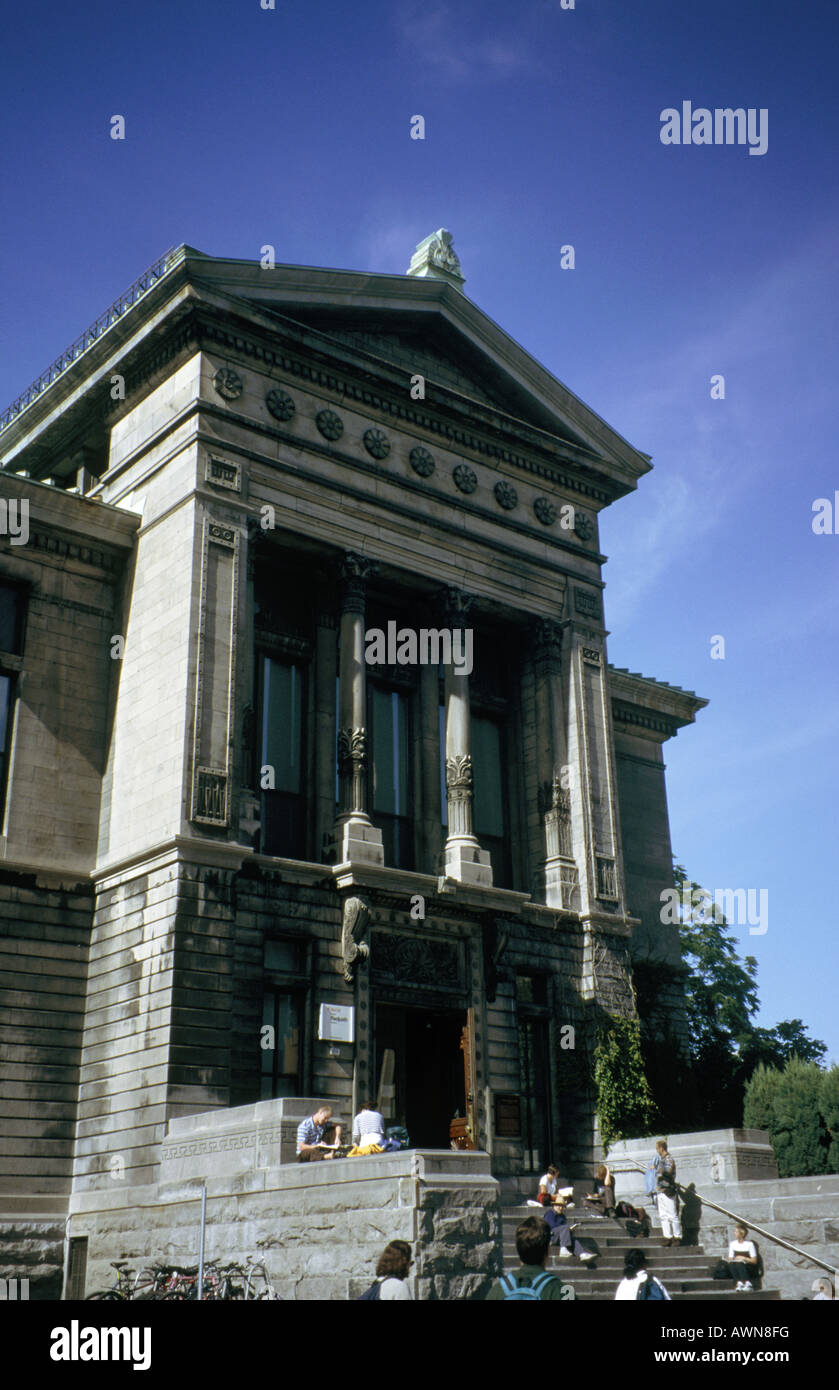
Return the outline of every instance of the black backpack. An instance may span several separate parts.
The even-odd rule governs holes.
[[[356,1301],[379,1300],[380,1298],[381,1284],[377,1279],[364,1293],[360,1295]]]

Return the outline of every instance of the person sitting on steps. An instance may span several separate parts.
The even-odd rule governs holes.
[[[752,1280],[757,1276],[758,1258],[757,1251],[753,1242],[747,1239],[749,1229],[743,1224],[737,1224],[734,1229],[734,1239],[729,1243],[727,1259],[729,1276],[737,1281],[735,1292],[751,1292],[754,1286]]]
[[[566,1201],[560,1197],[549,1209],[544,1210],[543,1218],[550,1231],[551,1244],[558,1245],[560,1258],[576,1257],[582,1262],[588,1262],[597,1258],[596,1252],[587,1251],[580,1241],[574,1236],[565,1214]]]
[[[615,1216],[615,1188],[614,1177],[607,1165],[601,1164],[596,1169],[593,1183],[594,1191],[585,1195],[585,1204],[594,1211],[611,1216]]]

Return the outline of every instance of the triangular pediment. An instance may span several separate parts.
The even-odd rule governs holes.
[[[251,323],[263,333],[284,322],[286,333],[329,357],[353,359],[372,377],[423,376],[431,386],[428,396],[461,397],[465,414],[487,411],[486,425],[515,436],[517,423],[551,438],[530,441],[595,473],[612,497],[624,496],[650,468],[648,456],[641,454],[458,289],[440,280],[286,265],[264,268],[257,262],[212,258],[185,246],[173,251],[156,277],[142,279],[137,298],[106,331],[88,335],[65,369],[38,389],[34,401],[10,421],[4,437],[9,459],[32,455],[37,468],[51,467],[57,436],[64,454],[94,438],[101,445],[103,428],[97,403],[101,384],[116,365],[144,359],[150,341],[160,344],[163,333],[178,333],[184,319],[202,309]],[[445,408],[459,410],[457,400],[448,399]]]

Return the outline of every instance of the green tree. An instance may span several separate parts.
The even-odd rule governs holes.
[[[644,1054],[658,1109],[665,1127],[698,1128],[737,1127],[741,1122],[745,1085],[759,1064],[781,1070],[793,1055],[818,1064],[827,1052],[824,1042],[810,1038],[801,1019],[785,1020],[771,1029],[757,1027],[754,1020],[759,1005],[756,958],[749,955],[739,958],[736,939],[710,895],[691,879],[681,865],[674,865],[673,923],[677,926],[685,968],[684,982],[689,1041],[688,1076],[677,1050],[662,1046],[654,1027],[644,1024]],[[655,967],[636,967],[636,987],[642,1024],[654,1017]],[[680,1121],[678,1111],[690,1103],[689,1119]],[[673,1051],[672,1061],[668,1061],[667,1050]]]
[[[743,1127],[769,1131],[771,1136],[774,1125],[775,1102],[781,1077],[781,1071],[761,1063],[756,1067],[745,1088],[743,1119]]]
[[[779,1079],[774,1099],[772,1124],[770,1132],[780,1177],[817,1175],[829,1171],[828,1160],[829,1136],[820,1110],[823,1073],[816,1063],[803,1061],[794,1057],[787,1064]]]
[[[839,1172],[839,1066],[835,1065],[821,1074],[820,1109],[831,1140],[828,1156],[829,1172]]]

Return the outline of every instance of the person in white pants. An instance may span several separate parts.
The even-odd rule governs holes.
[[[666,1140],[659,1140],[656,1145],[658,1157],[656,1165],[657,1173],[657,1208],[662,1227],[663,1245],[668,1247],[681,1242],[682,1230],[679,1215],[679,1200],[676,1188],[676,1162],[668,1153]]]

